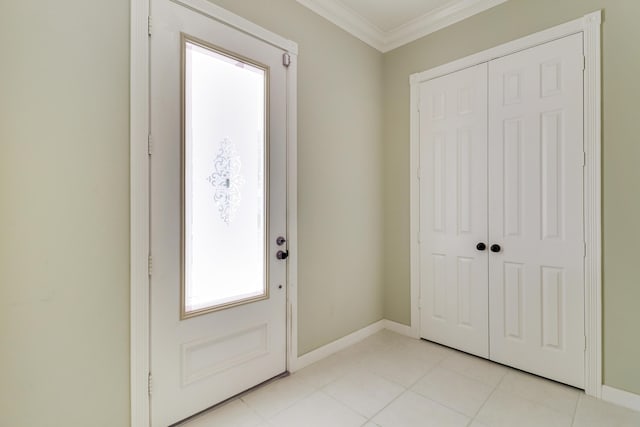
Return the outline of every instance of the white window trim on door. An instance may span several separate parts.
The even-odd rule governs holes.
[[[600,398],[602,394],[602,285],[601,232],[602,228],[601,181],[601,33],[602,11],[596,11],[575,20],[504,44],[426,71],[411,75],[410,128],[410,233],[411,335],[419,337],[420,272],[419,249],[420,232],[419,223],[419,184],[421,172],[419,166],[419,91],[420,83],[551,41],[577,33],[583,33],[583,48],[585,59],[584,88],[584,142],[586,155],[584,180],[585,206],[585,321],[586,348],[585,353],[585,390],[587,394]]]
[[[130,377],[131,427],[148,427],[150,423],[149,339],[150,335],[149,314],[150,305],[149,294],[149,273],[151,268],[149,256],[149,155],[151,151],[149,120],[150,116],[149,105],[149,37],[153,29],[150,19],[150,0],[132,0],[131,5],[130,101],[130,322]],[[287,77],[287,235],[289,256],[287,266],[287,370],[294,371],[298,365],[297,320],[297,97],[297,44],[265,29],[206,0],[172,0],[176,3],[198,11],[220,22],[284,50],[290,55]]]

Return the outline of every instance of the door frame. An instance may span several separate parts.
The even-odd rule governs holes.
[[[583,33],[583,51],[585,58],[584,85],[584,143],[586,155],[584,177],[585,263],[585,393],[601,399],[602,391],[602,260],[601,141],[602,100],[601,95],[601,35],[602,11],[598,10],[577,19],[498,46],[410,76],[410,269],[411,297],[411,333],[415,338],[420,338],[420,274],[419,243],[421,239],[419,222],[420,210],[419,122],[419,111],[420,83],[567,36],[579,33]]]
[[[149,161],[151,153],[149,89],[150,85],[150,52],[149,45],[153,30],[150,12],[151,0],[131,0],[130,79],[130,381],[131,427],[148,427],[150,423],[150,285],[149,276],[152,266],[149,254],[150,220],[150,186]],[[287,263],[287,323],[286,327],[287,341],[287,370],[294,371],[298,363],[297,284],[298,235],[297,230],[297,65],[298,45],[237,15],[206,0],[170,0],[175,3],[204,14],[213,19],[279,48],[289,55],[290,61],[287,73],[287,191],[287,234],[289,257]]]

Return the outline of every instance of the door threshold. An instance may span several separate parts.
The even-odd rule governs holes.
[[[507,369],[516,371],[539,378],[546,381],[550,381],[564,386],[570,387],[576,390],[581,392],[585,392],[585,387],[579,387],[569,384],[565,383],[561,381],[538,374],[513,366],[497,361],[493,360],[489,357],[484,357],[453,347],[422,337],[421,336],[420,340],[456,351],[456,352],[473,357],[507,368]]]
[[[180,421],[167,427],[177,427],[185,425],[185,424],[194,420],[225,405],[242,397],[258,389],[266,386],[276,381],[289,376],[291,374],[288,370],[261,383],[235,395],[225,400],[203,410],[187,418]]]

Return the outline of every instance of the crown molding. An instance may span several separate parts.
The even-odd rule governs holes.
[[[385,33],[373,24],[337,0],[295,0],[299,3],[366,43],[382,52],[386,42]]]
[[[386,52],[406,44],[477,14],[506,2],[507,0],[456,0],[446,4],[415,19],[397,28],[386,33],[385,48],[382,52]]]
[[[384,53],[416,40],[429,34],[503,3],[509,0],[453,0],[390,31],[384,31],[346,6],[338,0],[297,0],[297,2],[323,17],[367,44]]]

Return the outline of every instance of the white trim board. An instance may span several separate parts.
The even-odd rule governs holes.
[[[175,3],[196,11],[208,17],[260,40],[286,51],[291,54],[298,55],[298,44],[266,29],[207,0],[169,0]]]
[[[148,148],[149,122],[149,49],[148,30],[149,0],[131,1],[130,80],[130,373],[131,427],[145,427],[150,425],[150,403],[148,393],[148,375],[150,367],[149,350],[149,279],[148,274],[149,240],[149,169]]]
[[[396,28],[388,31],[384,31],[338,0],[298,0],[296,1],[376,49],[384,53],[416,40],[427,35],[503,3],[509,0],[453,0]]]
[[[419,339],[419,335],[417,329],[415,329],[410,326],[399,323],[384,318],[383,323],[383,328],[399,334],[412,338]]]
[[[150,329],[149,321],[150,303],[149,299],[150,285],[148,273],[149,251],[149,170],[148,137],[150,132],[149,87],[150,79],[149,58],[150,6],[153,0],[131,1],[130,98],[130,249],[130,365],[131,427],[148,427],[150,423],[149,411],[150,405],[148,390],[149,385]],[[289,258],[287,265],[288,290],[287,303],[287,366],[290,370],[297,359],[297,135],[297,44],[265,29],[206,0],[171,0],[281,49],[290,54],[291,62],[287,74],[287,186],[287,217]]]
[[[418,335],[413,335],[412,331],[410,327],[387,319],[383,319],[332,342],[325,345],[317,349],[311,351],[297,358],[294,368],[291,372],[297,371],[306,367],[351,346],[384,329],[416,339],[418,339]]]
[[[288,371],[293,369],[298,357],[298,227],[298,210],[297,135],[297,85],[298,57],[296,53],[290,52],[290,63],[287,75],[287,188],[287,247],[289,254],[287,265],[287,364]],[[297,52],[297,44],[295,51]]]
[[[640,412],[640,395],[635,394],[627,391],[617,389],[603,384],[602,391],[602,400],[636,411]]]
[[[381,320],[327,344],[309,352],[297,358],[293,366],[292,372],[295,372],[321,360],[337,352],[345,349],[384,329],[384,320]]]
[[[410,211],[410,229],[411,321],[412,329],[419,332],[419,304],[420,294],[419,245],[419,127],[418,108],[420,83],[435,78],[573,34],[583,33],[583,46],[585,58],[584,85],[584,145],[587,158],[585,167],[584,186],[585,239],[586,243],[585,272],[585,329],[586,341],[585,362],[585,392],[600,399],[602,391],[602,264],[601,252],[602,220],[601,189],[601,122],[602,118],[601,89],[601,11],[596,11],[578,19],[498,46],[458,60],[410,76]]]

